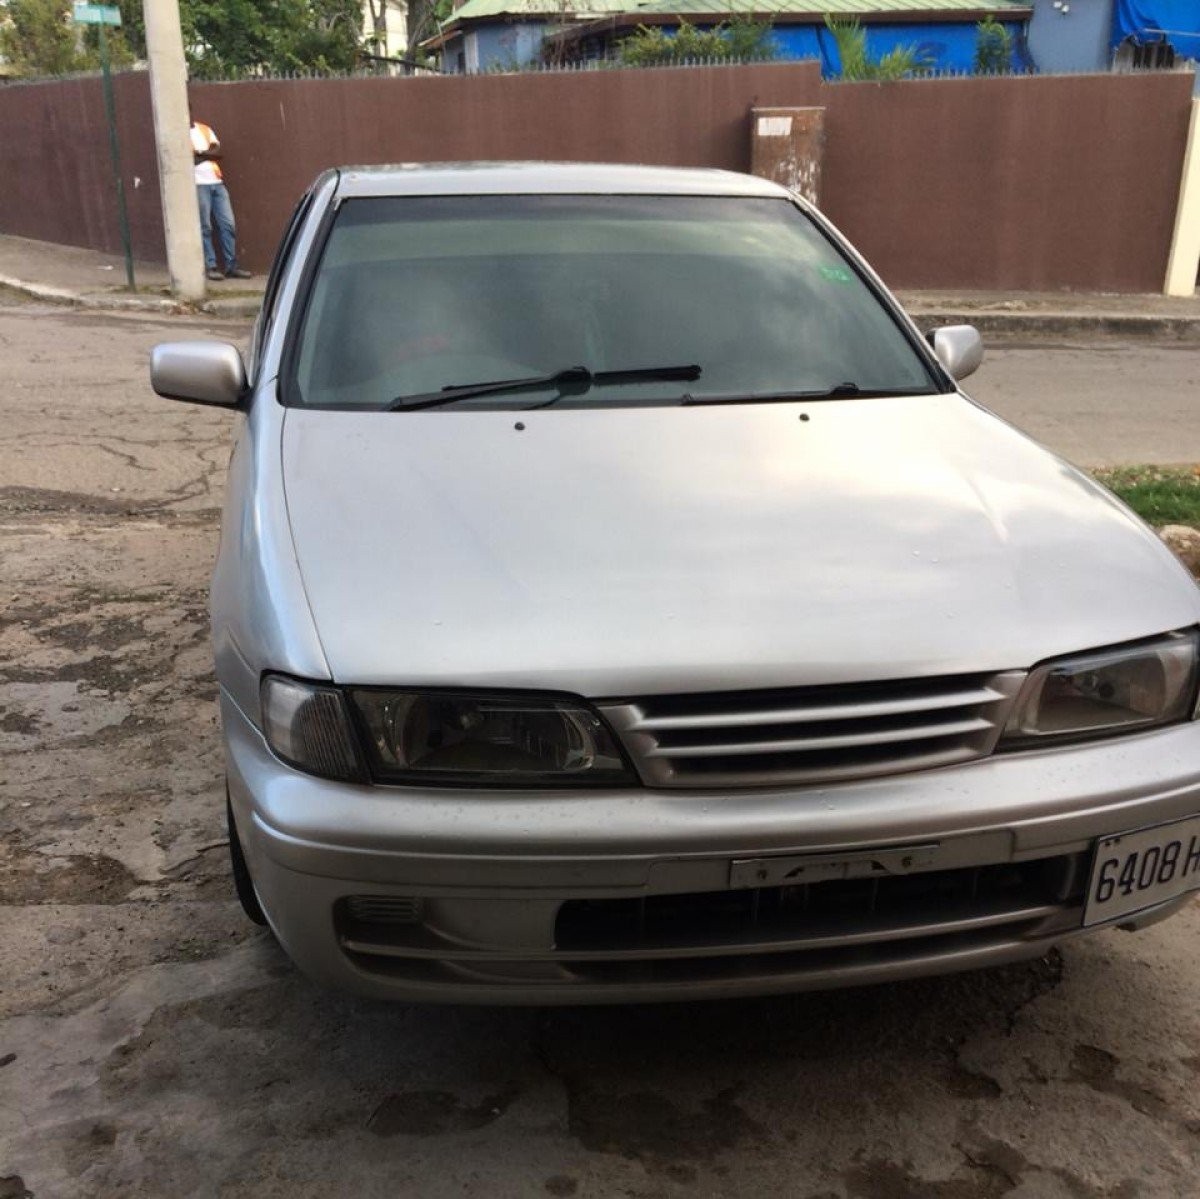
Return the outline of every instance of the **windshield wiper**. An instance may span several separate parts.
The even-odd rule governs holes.
[[[436,392],[401,396],[387,406],[386,411],[408,411],[426,409],[476,397],[552,387],[570,388],[573,393],[580,394],[593,386],[612,383],[663,380],[693,381],[699,378],[702,369],[697,364],[593,372],[583,366],[573,366],[542,376],[447,386]],[[560,397],[556,397],[548,403],[554,403]]]
[[[745,404],[799,401],[814,401],[844,398],[879,398],[912,395],[935,394],[927,389],[865,389],[852,382],[847,381],[825,389],[751,393],[729,393],[705,395],[684,395],[683,405],[724,404]]]

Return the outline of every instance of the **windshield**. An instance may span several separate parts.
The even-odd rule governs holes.
[[[930,393],[940,390],[908,339],[858,274],[804,213],[785,199],[673,196],[489,196],[355,199],[343,204],[327,240],[295,349],[288,402],[313,407],[421,409],[444,411],[693,403],[787,396]],[[475,386],[513,382],[519,386],[470,393]]]

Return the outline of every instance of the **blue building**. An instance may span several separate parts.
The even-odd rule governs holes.
[[[676,29],[683,20],[703,30],[738,16],[772,21],[778,59],[820,58],[827,75],[837,75],[839,68],[836,47],[824,25],[825,15],[857,17],[865,28],[869,53],[875,58],[898,46],[915,46],[928,67],[935,71],[971,71],[974,61],[977,23],[989,14],[1009,29],[1017,46],[1023,47],[1025,28],[1033,12],[1032,0],[639,0],[466,0],[425,47],[441,52],[443,70],[452,73],[519,69],[539,60],[547,36],[560,48],[568,46],[571,58],[607,57],[616,43],[643,25]],[[1018,66],[1025,65],[1018,50]]]
[[[423,45],[440,53],[444,70],[451,73],[519,69],[539,60],[548,35],[558,47],[568,46],[572,57],[597,58],[611,53],[613,44],[645,24],[677,29],[681,20],[706,29],[736,14],[772,21],[780,59],[819,58],[828,76],[837,73],[836,51],[822,24],[825,14],[857,16],[866,28],[870,53],[876,57],[899,45],[915,45],[935,70],[968,72],[973,64],[976,22],[989,13],[1013,32],[1017,49],[1015,68],[1050,73],[1179,66],[1200,59],[1200,0],[639,0],[464,0],[438,34]]]
[[[1028,28],[1028,51],[1034,69],[1043,72],[1077,72],[1181,66],[1200,59],[1200,0],[1032,0],[1033,12]]]

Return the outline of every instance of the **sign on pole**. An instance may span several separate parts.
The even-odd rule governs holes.
[[[131,291],[136,290],[133,267],[132,250],[116,123],[116,116],[105,27],[122,25],[119,7],[81,2],[73,4],[73,22],[81,24],[93,24],[99,26],[98,33],[104,97],[109,131],[110,156],[117,196],[119,228],[124,251],[127,285]]]
[[[122,22],[119,8],[115,6],[90,3],[81,1],[73,4],[73,19],[74,23],[120,26]]]

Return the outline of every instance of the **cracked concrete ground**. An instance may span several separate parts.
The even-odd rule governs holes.
[[[1022,967],[838,994],[716,1004],[587,1010],[496,1010],[387,1006],[321,992],[293,970],[266,934],[244,922],[230,896],[222,823],[221,766],[204,603],[231,417],[154,398],[144,382],[146,351],[155,341],[182,336],[243,336],[240,327],[95,316],[27,305],[0,309],[6,380],[0,407],[0,1198],[77,1196],[683,1196],[773,1195],[831,1199],[1170,1197],[1200,1193],[1199,907],[1135,936],[1109,932]],[[1121,441],[1135,384],[1143,429],[1137,453],[1160,440],[1162,461],[1200,461],[1198,422],[1159,427],[1191,404],[1200,351],[1103,346],[1000,350],[974,390],[1051,443],[1070,437],[1076,458],[1098,461]]]

